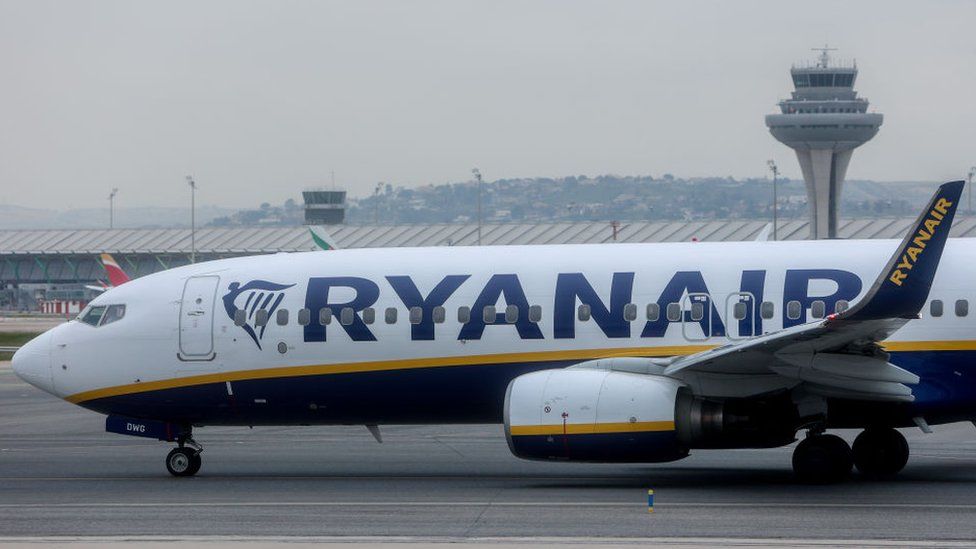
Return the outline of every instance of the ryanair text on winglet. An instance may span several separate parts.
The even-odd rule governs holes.
[[[904,280],[908,278],[910,271],[926,247],[926,242],[932,238],[953,203],[944,198],[940,198],[929,213],[923,224],[919,227],[916,235],[903,253],[901,259],[889,276],[889,280],[897,286],[901,286]]]

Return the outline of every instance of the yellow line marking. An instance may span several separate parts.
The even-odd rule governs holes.
[[[560,424],[550,425],[514,425],[509,428],[512,436],[535,435],[590,434],[613,433],[648,432],[673,431],[675,427],[674,421],[651,421],[647,422],[622,422],[604,423],[570,424],[565,425]]]
[[[122,385],[86,391],[65,397],[66,401],[77,404],[87,401],[101,398],[214,383],[307,376],[477,365],[524,363],[552,361],[580,361],[604,358],[625,357],[659,357],[687,355],[712,349],[717,345],[680,345],[676,346],[642,347],[551,351],[405,359],[254,369],[199,375]],[[910,341],[886,342],[882,344],[885,349],[891,351],[941,351],[976,350],[976,340],[957,341]]]

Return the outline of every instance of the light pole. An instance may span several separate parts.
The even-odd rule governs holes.
[[[117,188],[113,188],[110,193],[108,199],[110,203],[110,229],[114,229],[114,199],[119,189]]]
[[[383,186],[383,182],[378,182],[374,190],[374,224],[379,226],[379,195],[380,191]]]
[[[774,241],[778,240],[777,233],[777,190],[778,168],[774,160],[771,159],[766,162],[773,175],[773,188],[772,211],[773,235],[773,239]]]
[[[972,196],[972,180],[974,175],[976,175],[976,167],[971,167],[968,173],[967,183],[968,193],[968,210],[970,215],[974,214],[973,213]]]
[[[477,245],[480,246],[482,241],[482,176],[478,168],[473,168],[472,173],[478,182],[477,195]]]
[[[191,258],[191,263],[195,263],[195,191],[197,187],[195,181],[191,175],[186,176],[186,180],[191,190]]]

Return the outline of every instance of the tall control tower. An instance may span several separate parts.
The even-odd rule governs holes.
[[[868,101],[864,98],[859,98],[853,88],[858,71],[855,63],[848,65],[832,62],[829,56],[830,48],[815,48],[821,54],[814,65],[793,66],[791,73],[795,88],[790,99],[779,102],[781,114],[766,115],[766,124],[774,138],[795,150],[806,184],[811,217],[811,239],[836,238],[838,222],[838,210],[843,181],[854,149],[874,137],[882,123],[883,114],[867,113]]]

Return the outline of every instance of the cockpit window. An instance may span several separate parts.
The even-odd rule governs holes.
[[[117,304],[108,306],[101,323],[102,326],[122,319],[125,315],[126,305]]]
[[[94,306],[89,308],[85,314],[81,316],[80,320],[85,323],[94,326],[98,326],[105,312],[106,308],[105,306]]]
[[[79,319],[83,322],[92,326],[99,326],[115,322],[121,319],[125,316],[125,305],[117,304],[116,305],[100,306],[91,306],[80,315]]]

